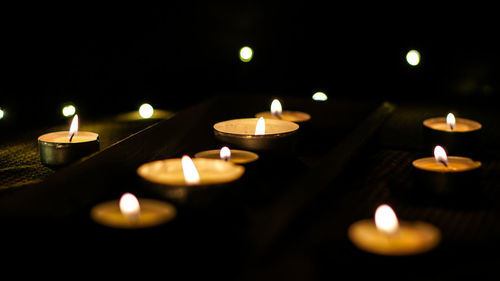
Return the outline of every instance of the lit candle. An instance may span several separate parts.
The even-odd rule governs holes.
[[[281,103],[276,99],[274,99],[271,104],[271,110],[269,111],[258,113],[254,116],[258,118],[261,117],[272,119],[277,119],[289,121],[299,123],[308,121],[312,117],[307,113],[298,111],[284,110],[283,112]]]
[[[250,163],[255,161],[260,157],[256,153],[248,151],[243,150],[229,149],[226,145],[219,150],[209,150],[200,152],[195,154],[196,159],[197,158],[220,159],[227,161],[237,164],[245,164]]]
[[[447,194],[450,193],[458,193],[467,190],[473,190],[472,186],[478,185],[474,181],[477,172],[482,165],[480,161],[475,161],[468,157],[452,156],[447,156],[446,151],[440,146],[436,146],[434,150],[434,157],[427,157],[418,159],[413,161],[412,164],[418,173],[418,179],[422,185],[422,189],[429,189],[434,192]],[[473,185],[469,188],[463,188],[469,185]]]
[[[469,153],[474,148],[478,147],[479,135],[482,128],[482,124],[476,121],[463,118],[457,118],[450,112],[446,117],[439,117],[426,119],[423,123],[424,129],[424,140],[426,144],[426,148],[431,148],[438,144],[446,146],[448,150],[454,153]]]
[[[412,255],[419,254],[430,250],[437,246],[440,240],[440,231],[433,225],[423,222],[399,222],[396,215],[390,206],[383,204],[377,208],[374,220],[363,220],[353,223],[348,230],[348,236],[355,246],[362,250],[379,255],[388,255],[393,256]]]
[[[144,228],[156,226],[163,224],[173,219],[176,215],[176,208],[170,203],[152,199],[137,199],[132,193],[125,193],[119,200],[107,201],[94,206],[91,210],[91,218],[96,222],[102,225],[115,228],[124,228],[129,229],[140,228]]]
[[[137,174],[143,179],[152,184],[150,187],[155,191],[159,191],[161,194],[173,199],[178,199],[185,200],[191,193],[202,192],[209,192],[214,186],[226,184],[234,181],[238,179],[244,174],[245,168],[227,161],[216,159],[197,158],[193,159],[186,155],[181,158],[159,160],[146,163],[138,167]]]
[[[69,131],[62,131],[44,134],[38,138],[38,144],[41,162],[45,165],[54,167],[67,165],[83,157],[93,153],[99,150],[99,135],[92,132],[78,131],[78,115],[75,115],[72,121]]]
[[[296,133],[299,128],[298,124],[288,121],[276,119],[265,119],[261,117],[259,118],[253,118],[235,119],[221,122],[214,124],[214,133],[217,139],[223,142],[234,146],[256,151],[280,151],[293,149],[296,142]]]

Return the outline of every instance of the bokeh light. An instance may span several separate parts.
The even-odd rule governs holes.
[[[416,50],[411,50],[407,53],[406,58],[406,59],[409,65],[413,66],[417,66],[420,62],[421,57],[420,53]]]
[[[146,103],[145,103],[141,105],[139,109],[139,115],[143,118],[151,118],[154,113],[154,109],[150,104]]]
[[[250,62],[253,57],[253,51],[250,47],[246,46],[241,48],[239,53],[240,59],[243,62]]]
[[[68,105],[63,107],[62,112],[63,116],[67,117],[71,117],[72,116],[76,113],[76,109],[75,106],[71,105]]]
[[[327,95],[323,92],[317,92],[313,94],[312,99],[316,101],[326,101],[328,99]]]
[[[5,113],[3,109],[0,108],[0,120],[4,118]]]

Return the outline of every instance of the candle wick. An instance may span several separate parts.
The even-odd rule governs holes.
[[[453,124],[450,124],[450,130],[453,131],[454,131],[455,127]]]
[[[441,159],[438,161],[441,163],[446,167],[448,167],[448,164],[445,160]]]
[[[281,120],[282,118],[282,114],[280,113],[273,113],[271,114]]]
[[[69,142],[72,142],[73,136],[74,138],[75,133],[73,132],[69,139]]]

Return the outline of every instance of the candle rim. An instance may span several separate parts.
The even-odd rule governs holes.
[[[238,121],[242,122],[249,121],[253,121],[257,122],[258,118],[237,118],[239,119],[234,119],[222,121],[217,123],[213,125],[215,131],[220,134],[234,136],[238,136],[246,138],[266,138],[279,136],[292,134],[296,132],[300,127],[300,125],[294,122],[290,121],[275,119],[265,119],[267,123],[266,122],[266,127],[274,124],[269,124],[269,122],[276,124],[285,124],[289,127],[286,130],[275,133],[266,133],[263,135],[255,135],[253,130],[249,133],[244,133],[223,131],[220,127],[227,124]]]
[[[470,125],[472,129],[465,131],[447,130],[437,129],[430,126],[431,124],[436,123],[442,123],[447,124],[446,119],[446,117],[434,117],[426,119],[423,121],[423,125],[428,128],[437,131],[443,131],[453,133],[466,133],[476,131],[482,129],[482,124],[477,121],[465,118],[457,117],[455,115],[455,124],[462,123]]]
[[[236,164],[240,164],[238,163],[244,164],[255,161],[259,159],[259,155],[256,153],[251,151],[236,149],[231,149],[230,148],[232,157],[228,160]],[[215,159],[220,159],[220,154],[219,156],[220,149],[213,149],[211,150],[207,150],[201,151],[195,154],[193,158]],[[241,162],[237,162],[233,161],[235,155],[240,154],[238,153],[246,154],[253,157],[250,161]],[[214,155],[214,157],[209,157],[207,156],[211,156]]]
[[[143,179],[152,183],[159,184],[164,186],[179,187],[204,187],[208,186],[228,183],[238,179],[242,177],[245,171],[245,166],[235,164],[231,162],[219,159],[197,158],[192,158],[192,160],[195,164],[196,167],[198,162],[213,162],[222,165],[230,167],[235,171],[231,176],[222,181],[207,180],[207,178],[201,175],[205,174],[197,167],[200,173],[200,183],[191,185],[186,184],[183,177],[182,181],[175,178],[167,181],[158,179],[158,177],[152,176],[149,174],[145,174],[144,170],[151,165],[162,162],[167,162],[166,164],[174,163],[174,165],[179,164],[181,168],[181,158],[171,158],[165,159],[157,160],[141,164],[136,170],[137,175],[139,175]]]
[[[38,141],[41,142],[48,144],[77,144],[99,141],[99,134],[95,133],[96,132],[84,131],[78,131],[78,134],[74,136],[90,136],[93,138],[87,141],[70,143],[62,142],[56,142],[48,140],[47,141],[47,137],[67,137],[68,135],[68,131],[55,131],[57,132],[52,132],[43,134],[38,137]]]
[[[433,157],[426,157],[417,159],[413,161],[412,162],[413,167],[414,167],[420,170],[441,173],[457,173],[470,171],[475,170],[481,167],[482,163],[479,161],[474,160],[468,157],[456,156],[448,156],[448,162],[449,164],[454,161],[459,160],[465,160],[470,163],[474,165],[465,169],[457,170],[450,170],[438,171],[431,169],[427,169],[419,166],[417,165],[421,163],[436,162],[435,158]]]

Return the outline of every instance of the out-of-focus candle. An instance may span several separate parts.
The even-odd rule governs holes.
[[[289,121],[298,123],[305,122],[311,119],[311,117],[308,113],[297,111],[286,110],[282,110],[282,106],[278,99],[274,99],[271,104],[271,110],[269,111],[257,113],[255,116],[256,118],[263,117],[269,119],[277,119]]]
[[[422,222],[399,222],[396,215],[390,206],[383,204],[376,209],[375,216],[375,220],[363,220],[353,223],[348,230],[348,236],[355,246],[362,250],[375,254],[396,256],[421,254],[430,250],[437,246],[440,240],[440,231],[434,226],[428,223]]]
[[[95,206],[91,210],[91,218],[96,222],[107,227],[133,229],[136,228],[144,228],[156,226],[163,224],[173,219],[176,215],[176,208],[170,203],[152,199],[137,199],[132,193],[126,193],[118,200],[114,200],[101,203]]]
[[[425,148],[429,149],[439,144],[444,145],[451,153],[470,154],[479,147],[478,143],[479,141],[482,124],[476,121],[468,119],[455,117],[451,112],[445,117],[438,117],[426,119],[423,123],[424,131]]]
[[[246,164],[255,161],[259,158],[258,154],[249,151],[233,149],[229,149],[229,148],[225,146],[219,150],[215,149],[216,150],[209,150],[200,152],[195,154],[196,159],[197,158],[220,159],[224,160],[229,161],[236,164]]]
[[[38,144],[41,162],[48,166],[54,166],[54,167],[67,165],[83,157],[93,153],[99,150],[99,135],[95,133],[91,132],[78,131],[78,115],[75,115],[72,121],[69,131],[62,131],[44,134],[38,138]]]

